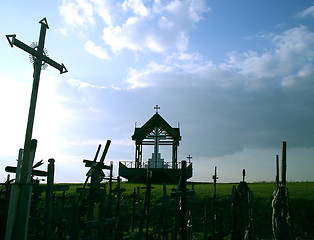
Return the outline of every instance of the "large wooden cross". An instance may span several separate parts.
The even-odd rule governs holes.
[[[30,198],[32,189],[30,183],[30,178],[32,165],[31,148],[31,144],[33,128],[35,113],[40,75],[43,64],[48,64],[59,70],[60,74],[68,72],[64,65],[56,62],[45,55],[44,47],[46,31],[49,27],[46,18],[44,18],[39,22],[41,25],[38,46],[33,48],[25,44],[17,39],[15,34],[11,35],[6,35],[7,38],[11,47],[15,46],[20,48],[30,54],[34,60],[33,67],[34,65],[33,83],[26,132],[25,137],[23,157],[21,163],[20,176],[17,176],[17,190],[16,198],[14,197],[10,201],[10,205],[14,205],[17,210],[13,213],[13,221],[7,225],[12,229],[7,229],[6,239],[11,239],[11,233],[14,239],[20,239],[22,240],[27,238],[28,218],[30,203]]]

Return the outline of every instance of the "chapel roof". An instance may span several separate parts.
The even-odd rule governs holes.
[[[160,128],[167,133],[168,136],[175,141],[180,141],[182,137],[180,135],[180,129],[171,127],[161,116],[157,111],[143,126],[139,128],[135,127],[134,133],[132,137],[132,140],[136,140],[137,142],[141,142],[142,140],[146,138],[147,135],[153,131],[156,127]]]

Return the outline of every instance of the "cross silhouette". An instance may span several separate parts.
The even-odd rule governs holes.
[[[191,155],[190,157],[190,153],[187,157],[187,158],[190,164],[192,157]]]
[[[161,108],[157,105],[153,108],[157,111],[155,112],[158,113],[158,109],[159,109]]]
[[[20,174],[16,179],[17,183],[16,196],[11,198],[10,205],[16,205],[12,208],[17,209],[13,214],[17,217],[11,217],[12,223],[8,219],[7,228],[9,230],[6,234],[6,239],[11,239],[11,233],[14,239],[26,239],[28,226],[28,215],[32,189],[29,183],[30,179],[33,157],[31,153],[31,145],[33,126],[37,99],[40,74],[43,64],[48,64],[59,70],[60,74],[68,72],[64,65],[56,62],[45,55],[44,47],[46,31],[49,27],[46,18],[44,18],[39,22],[41,25],[38,46],[33,48],[25,44],[17,39],[15,34],[11,35],[5,35],[11,47],[16,46],[29,53],[32,57],[34,61],[33,65],[34,69],[33,78],[33,84],[30,103],[27,126],[26,130],[24,146],[24,151],[21,165]]]

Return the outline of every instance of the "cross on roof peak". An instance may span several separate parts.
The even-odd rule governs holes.
[[[187,158],[190,164],[192,157],[190,154],[187,156]]]
[[[157,111],[155,112],[158,113],[158,109],[159,109],[161,108],[157,105],[153,108]]]

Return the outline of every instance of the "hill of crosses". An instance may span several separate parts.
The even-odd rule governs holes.
[[[218,184],[218,168],[214,168],[212,179],[205,179],[206,183],[189,182],[193,174],[191,158],[190,154],[186,160],[178,161],[178,148],[181,140],[180,129],[170,126],[160,114],[158,105],[154,108],[157,112],[141,127],[135,127],[132,139],[135,143],[135,160],[128,162],[119,162],[118,175],[114,176],[114,162],[106,163],[106,155],[110,149],[111,139],[107,141],[102,151],[102,144],[97,147],[95,155],[91,160],[85,159],[81,162],[86,166],[86,177],[81,184],[54,184],[54,176],[57,160],[49,159],[45,170],[38,169],[44,166],[44,161],[34,162],[38,140],[32,138],[32,135],[41,70],[49,65],[57,69],[62,74],[68,72],[64,64],[60,64],[49,58],[44,47],[46,32],[48,28],[47,18],[43,18],[40,22],[40,32],[38,44],[29,46],[20,41],[15,34],[5,36],[11,47],[17,47],[29,54],[33,65],[33,83],[24,146],[19,152],[17,166],[8,166],[4,169],[8,174],[7,180],[0,185],[0,239],[13,240],[39,239],[90,240],[136,240],[149,239],[164,240],[231,239],[235,240],[252,239],[314,239],[314,225],[312,219],[314,214],[313,205],[314,198],[307,193],[308,198],[294,197],[303,189],[314,188],[313,183],[286,183],[286,142],[282,142],[281,168],[279,164],[279,155],[276,156],[276,180],[272,183],[260,183],[248,184],[245,180],[245,168],[242,172],[242,182],[229,184]],[[146,145],[151,146],[152,151],[149,159],[144,159],[143,149]],[[171,148],[170,159],[165,159],[163,153],[163,145]],[[290,186],[290,195],[287,187]]]

